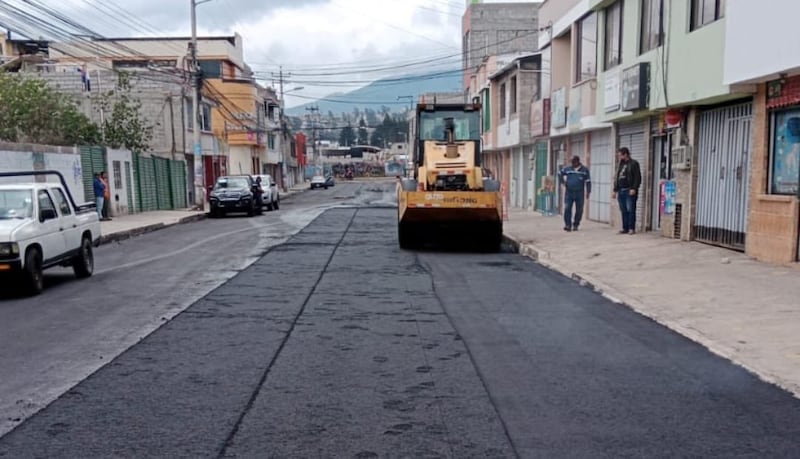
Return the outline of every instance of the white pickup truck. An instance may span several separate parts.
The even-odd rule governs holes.
[[[19,285],[31,294],[40,294],[44,288],[43,270],[55,266],[71,266],[79,279],[91,276],[94,268],[93,247],[100,237],[100,224],[98,215],[93,204],[76,205],[63,177],[55,171],[0,173],[0,180],[10,177],[26,179],[17,183],[0,182],[0,285],[10,286]],[[60,183],[35,181],[35,176],[54,176],[60,178]]]

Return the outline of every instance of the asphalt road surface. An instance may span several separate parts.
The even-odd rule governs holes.
[[[107,248],[107,271],[73,292],[65,281],[47,291],[83,295],[83,300],[28,302],[13,300],[0,302],[2,396],[9,367],[13,375],[41,357],[54,365],[66,338],[74,358],[100,347],[114,348],[90,375],[0,439],[1,457],[592,457],[796,457],[800,447],[800,401],[657,324],[513,253],[487,254],[400,251],[397,247],[394,209],[370,206],[391,202],[391,183],[337,185],[340,199],[306,193],[294,203],[297,212],[283,232],[310,223],[285,241],[268,240],[253,250],[250,238],[216,240],[212,254],[178,254],[147,263],[113,270],[114,247]],[[130,240],[142,250],[165,254],[205,236],[247,224],[234,220],[200,222]],[[119,336],[137,335],[148,328],[130,326],[114,335],[100,331],[105,326],[122,330],[127,319],[162,325],[133,346],[108,342]],[[48,373],[44,364],[40,384],[67,388],[78,381],[63,382],[64,370]],[[39,328],[28,326],[29,338],[7,320],[25,323],[28,315],[39,316]],[[14,359],[6,356],[7,344],[28,354]],[[180,299],[189,307],[171,306],[163,297]],[[69,308],[77,323],[68,322],[68,313],[44,312]],[[16,331],[18,343],[6,337],[6,327]],[[48,313],[60,320],[54,327],[46,323]],[[335,202],[352,205],[321,212]],[[171,282],[160,278],[172,270],[176,276]],[[166,311],[176,311],[169,320],[159,321]],[[21,308],[7,318],[5,309]],[[230,252],[248,253],[238,260]]]

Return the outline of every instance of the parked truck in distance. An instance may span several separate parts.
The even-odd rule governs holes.
[[[93,247],[100,238],[101,226],[94,204],[76,204],[62,175],[58,171],[0,172],[0,179],[10,177],[23,179],[16,183],[6,183],[0,180],[0,282],[5,290],[12,286],[22,287],[27,293],[35,295],[41,293],[44,288],[43,271],[54,266],[72,267],[78,279],[90,277],[94,269]],[[37,181],[36,177],[58,177],[60,183]]]

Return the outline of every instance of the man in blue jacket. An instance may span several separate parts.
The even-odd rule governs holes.
[[[96,210],[100,219],[103,220],[103,214],[102,214],[105,198],[105,186],[100,178],[100,174],[96,173],[94,175],[93,187],[96,203]]]
[[[591,191],[591,182],[589,169],[581,164],[579,156],[573,156],[570,166],[563,168],[560,172],[561,182],[565,189],[565,196],[564,201],[565,205],[564,212],[565,231],[577,231],[581,221],[585,199],[584,201],[584,196],[588,201]],[[572,206],[574,205],[574,220]]]

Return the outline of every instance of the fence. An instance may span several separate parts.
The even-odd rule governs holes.
[[[179,209],[187,207],[187,174],[185,162],[158,157],[147,157],[134,152],[132,170],[123,170],[126,183],[131,183],[135,189],[135,193],[128,194],[132,212],[138,212]],[[93,182],[94,174],[103,171],[109,171],[107,151],[104,147],[91,146],[93,147],[80,147],[83,176],[84,195],[91,200],[94,200]]]

